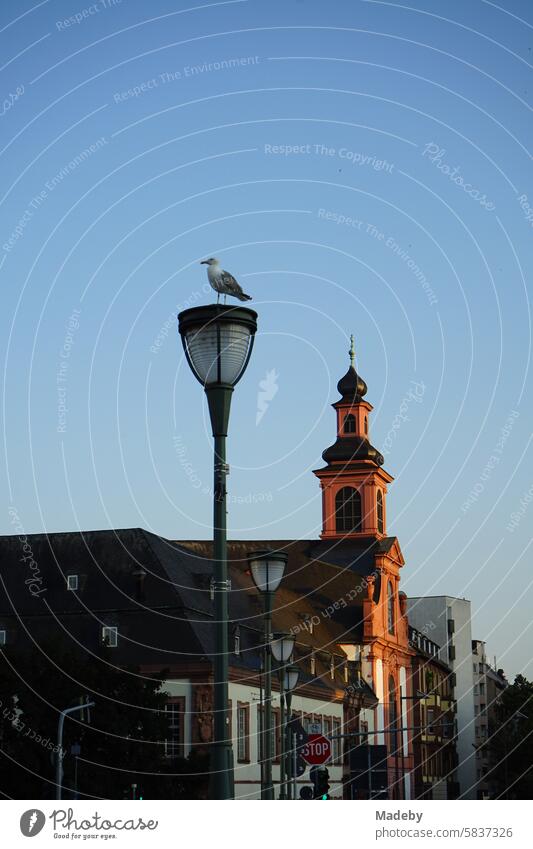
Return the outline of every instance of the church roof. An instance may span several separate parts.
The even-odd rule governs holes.
[[[370,461],[379,466],[383,465],[384,461],[384,457],[369,441],[366,437],[354,435],[348,436],[343,435],[338,437],[335,443],[326,449],[321,455],[326,463],[332,463],[341,462],[344,464],[357,463],[361,461]],[[348,470],[349,466],[343,465]]]

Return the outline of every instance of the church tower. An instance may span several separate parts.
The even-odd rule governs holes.
[[[350,368],[337,384],[341,398],[332,405],[336,412],[337,424],[337,440],[321,454],[327,466],[313,472],[319,479],[322,492],[322,539],[357,539],[367,537],[383,538],[387,535],[386,506],[387,486],[393,479],[382,467],[384,459],[380,452],[370,444],[370,417],[373,407],[365,398],[367,386],[364,380],[356,373],[353,335],[349,352]]]

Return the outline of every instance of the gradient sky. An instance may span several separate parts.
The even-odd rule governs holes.
[[[212,300],[199,259],[215,254],[253,296],[260,329],[248,371],[234,394],[229,445],[230,535],[244,539],[314,537],[320,533],[321,503],[313,469],[322,466],[321,451],[334,441],[336,384],[348,366],[349,333],[356,337],[357,367],[369,385],[372,442],[386,454],[386,469],[396,477],[388,498],[389,533],[398,535],[406,560],[402,587],[409,595],[448,594],[472,599],[475,634],[509,673],[532,672],[532,475],[529,281],[532,277],[533,202],[531,134],[533,11],[527,1],[419,3],[236,0],[202,4],[136,0],[81,2],[3,0],[0,11],[2,62],[0,273],[2,277],[3,448],[1,533],[12,533],[9,509],[15,509],[26,532],[141,526],[173,539],[210,536],[212,447],[203,393],[184,363],[174,317],[179,309]],[[266,379],[273,396],[258,424],[258,396]]]

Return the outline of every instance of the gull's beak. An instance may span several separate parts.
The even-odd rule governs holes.
[[[208,264],[210,263],[206,260],[202,261],[201,260],[200,264]]]

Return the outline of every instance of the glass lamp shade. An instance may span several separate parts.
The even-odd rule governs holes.
[[[280,585],[285,569],[288,557],[286,553],[269,551],[259,551],[248,554],[248,561],[254,582],[258,590],[263,593],[269,592],[274,593]]]
[[[218,385],[235,386],[244,373],[250,357],[257,325],[257,313],[247,308],[216,305],[205,307],[197,307],[183,311],[178,317],[179,329],[187,359],[195,376],[206,387]]]
[[[277,662],[285,664],[290,660],[294,649],[295,641],[295,636],[291,634],[274,634],[271,644],[272,655]]]
[[[299,677],[300,671],[299,667],[295,665],[291,665],[283,668],[283,688],[285,692],[290,692],[295,689],[297,685]]]

